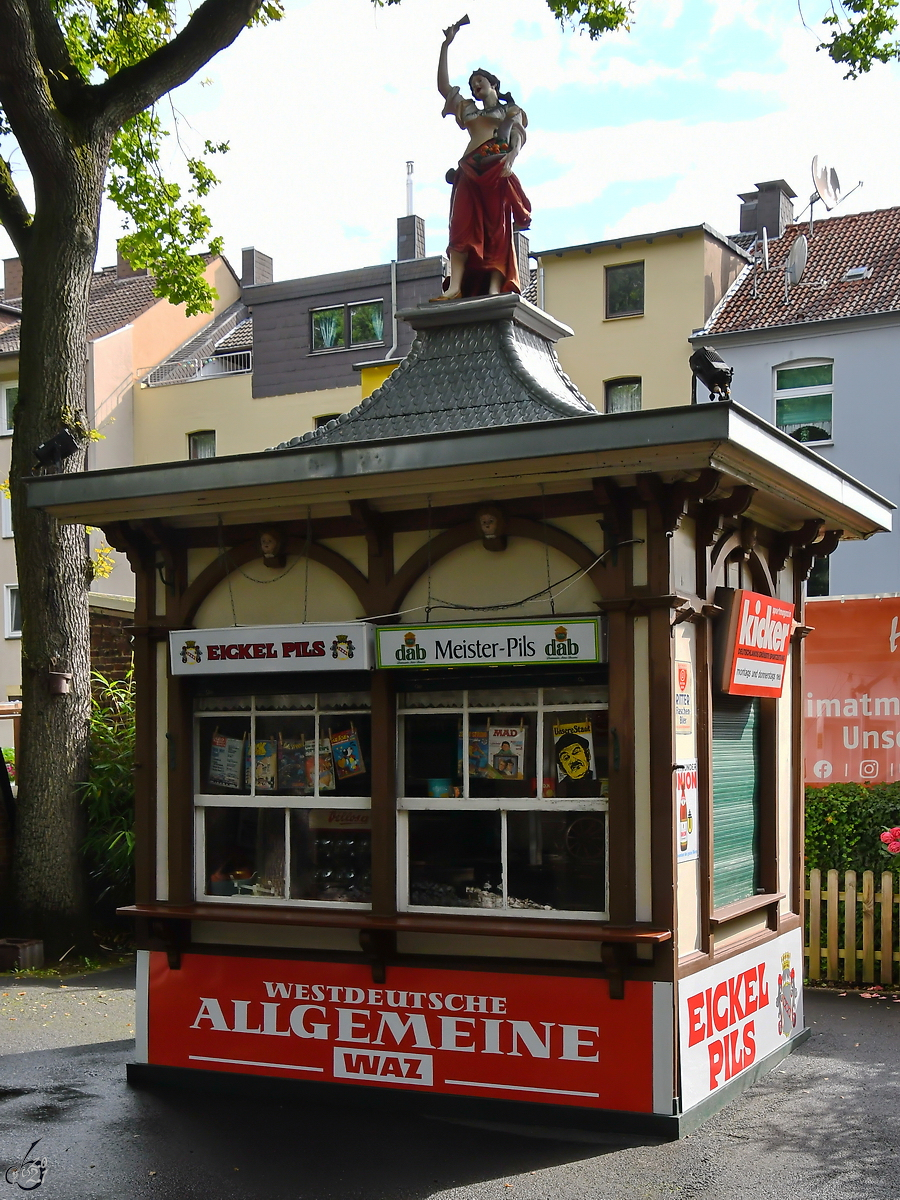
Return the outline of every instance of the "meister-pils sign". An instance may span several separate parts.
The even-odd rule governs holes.
[[[600,623],[596,618],[562,618],[551,621],[527,622],[475,622],[460,624],[405,625],[378,628],[376,632],[376,663],[381,668],[448,667],[466,665],[537,665],[575,663],[597,663],[601,661]]]
[[[347,622],[339,624],[308,623],[282,626],[238,627],[175,631],[170,633],[170,658],[172,675],[185,675],[280,672],[365,670],[372,666],[370,625],[365,622]]]

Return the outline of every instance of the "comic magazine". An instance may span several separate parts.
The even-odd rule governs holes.
[[[331,735],[330,742],[337,778],[341,780],[366,773],[366,769],[361,748],[359,736],[354,726],[350,730]]]
[[[321,736],[318,743],[318,754],[316,750],[316,744],[315,739],[306,739],[306,759],[307,783],[311,792],[314,788],[315,780],[318,772],[318,789],[320,794],[325,792],[334,791],[335,783],[334,766],[330,738]]]
[[[275,739],[262,739],[255,742],[255,781],[256,793],[276,790],[277,784],[277,743]]]
[[[306,739],[279,735],[278,750],[278,780],[279,790],[292,792],[296,794],[308,794],[310,788],[307,775]]]
[[[520,780],[524,778],[525,726],[516,727],[491,727],[488,732],[489,736],[489,763],[496,773],[495,778]]]
[[[471,776],[482,777],[490,777],[489,742],[488,729],[476,729],[470,728],[468,740],[469,744],[469,771]]]
[[[239,789],[240,785],[241,769],[245,739],[230,737],[219,733],[217,728],[212,736],[209,767],[209,784],[216,787]]]

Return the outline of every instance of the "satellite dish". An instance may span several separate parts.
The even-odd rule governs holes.
[[[770,267],[769,260],[769,253],[767,229],[764,225],[762,232],[762,254],[763,268],[764,272],[768,272]]]
[[[808,251],[808,241],[806,235],[800,234],[795,240],[789,253],[785,268],[785,274],[790,285],[795,286],[800,282],[807,263]]]
[[[836,207],[840,199],[840,185],[837,173],[833,168],[829,169],[825,164],[819,165],[818,155],[812,159],[812,177],[817,196],[824,204],[828,212]]]

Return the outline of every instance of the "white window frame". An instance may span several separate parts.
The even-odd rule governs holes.
[[[11,497],[0,494],[0,535],[4,539],[9,539],[14,537],[11,503]]]
[[[319,305],[309,310],[309,355],[331,354],[348,351],[357,351],[365,347],[385,345],[384,331],[381,338],[373,341],[354,343],[352,339],[352,321],[351,310],[370,304],[380,304],[382,309],[382,320],[384,320],[386,306],[384,297],[378,296],[361,300],[343,300],[330,304]],[[313,348],[314,336],[314,317],[316,313],[333,311],[343,309],[343,322],[344,340],[342,344],[337,346]]]
[[[315,793],[311,795],[275,795],[268,793],[257,795],[255,770],[250,771],[250,788],[247,793],[226,795],[204,794],[200,792],[200,721],[212,718],[249,718],[251,747],[256,742],[256,716],[285,718],[314,716],[314,736],[318,747],[321,716],[350,720],[361,715],[370,716],[371,708],[338,709],[328,705],[327,698],[335,693],[310,693],[314,698],[314,708],[275,709],[265,703],[268,697],[239,693],[250,701],[249,707],[240,709],[195,709],[193,739],[193,798],[195,818],[195,867],[194,892],[196,901],[206,903],[272,905],[323,909],[332,911],[371,910],[371,903],[348,901],[259,896],[241,893],[229,896],[212,895],[206,892],[206,833],[204,812],[206,808],[284,809],[285,892],[289,894],[291,874],[291,811],[314,809],[327,810],[340,809],[371,810],[371,796],[343,796],[318,793],[318,771],[316,775]]]
[[[21,617],[21,598],[19,594],[19,587],[17,583],[15,584],[4,584],[4,626],[6,639],[20,639],[22,635],[21,627],[16,630],[12,628],[12,618],[13,608],[12,593],[15,592],[19,597],[20,615]]]
[[[18,378],[15,380],[10,380],[0,383],[0,425],[2,425],[2,429],[0,429],[0,436],[11,436],[13,432],[12,426],[8,419],[7,402],[7,394],[9,390],[14,389],[18,390],[19,384]]]
[[[462,714],[462,745],[468,746],[470,712],[484,713],[491,710],[480,704],[469,705],[469,691],[491,690],[488,682],[475,689],[454,689],[448,684],[448,690],[463,690],[462,706],[419,707],[398,706],[398,739],[397,762],[398,796],[397,847],[397,908],[404,913],[451,914],[456,917],[514,917],[529,919],[597,921],[609,919],[609,798],[572,798],[524,797],[520,799],[502,798],[465,798],[469,788],[469,754],[463,753],[463,798],[406,797],[402,793],[405,789],[405,716]],[[606,901],[604,911],[510,908],[507,903],[508,861],[507,812],[580,811],[605,813],[604,873]],[[424,810],[466,812],[499,811],[501,815],[501,858],[503,907],[493,908],[436,906],[411,904],[409,900],[409,857],[408,812]],[[536,764],[543,764],[544,714],[608,711],[609,702],[572,703],[544,702],[544,691],[561,686],[550,681],[546,687],[537,688],[537,704],[515,704],[496,712],[535,713]],[[536,779],[543,780],[542,770],[536,770]]]
[[[778,401],[782,400],[824,395],[829,392],[831,399],[831,433],[827,438],[806,442],[799,442],[799,444],[809,446],[826,446],[834,444],[834,358],[809,358],[788,361],[777,364],[772,368],[773,402],[773,412],[772,423],[780,430],[796,440],[778,421]],[[832,383],[795,388],[778,388],[778,371],[816,367],[829,365],[832,369]]]

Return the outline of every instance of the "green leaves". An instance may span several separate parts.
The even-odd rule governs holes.
[[[884,828],[900,825],[900,785],[837,784],[821,788],[809,788],[806,792],[806,836],[805,847],[807,868],[846,870],[873,870],[877,872],[892,867],[900,872],[900,856],[887,865],[884,861],[880,836]]]
[[[844,78],[855,78],[871,69],[874,62],[888,62],[900,57],[900,42],[891,39],[898,26],[897,8],[899,0],[833,0],[830,13],[823,17],[823,23],[832,28],[832,35],[829,41],[821,43],[818,50],[826,50],[835,63],[848,66]]]
[[[632,0],[620,3],[615,0],[547,0],[548,6],[562,25],[585,30],[593,41],[605,33],[621,29],[630,30],[633,11]]]
[[[124,680],[110,680],[94,671],[90,719],[90,761],[88,778],[80,787],[80,797],[87,814],[88,831],[82,847],[87,857],[92,874],[107,885],[107,890],[126,888],[132,879],[134,839],[134,788],[132,776],[135,739],[135,702],[133,678],[130,672]]]

